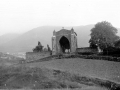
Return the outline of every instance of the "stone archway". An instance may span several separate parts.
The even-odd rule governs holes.
[[[67,50],[69,51],[70,49],[70,43],[68,39],[64,36],[63,35],[59,41],[61,49],[61,50],[64,54],[66,49]]]

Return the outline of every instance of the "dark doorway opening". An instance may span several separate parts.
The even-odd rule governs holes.
[[[68,39],[64,36],[62,36],[59,42],[61,47],[61,50],[64,54],[66,51],[66,49],[69,53],[70,51],[70,43]]]

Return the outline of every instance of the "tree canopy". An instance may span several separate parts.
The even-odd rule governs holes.
[[[109,47],[114,47],[114,42],[118,40],[120,38],[116,35],[117,33],[117,29],[116,28],[112,26],[112,24],[106,21],[101,21],[103,22],[98,22],[95,26],[95,27],[91,29],[91,34],[90,35],[91,37],[89,41],[90,45],[90,47],[94,48],[93,47],[93,46],[95,47],[99,47],[102,51],[103,50]]]

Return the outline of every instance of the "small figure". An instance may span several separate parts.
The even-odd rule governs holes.
[[[39,41],[38,40],[38,44],[33,50],[33,52],[39,52],[43,51],[43,47]]]
[[[52,51],[51,50],[48,44],[47,45],[48,51]]]
[[[40,41],[38,41],[38,46],[42,46]]]

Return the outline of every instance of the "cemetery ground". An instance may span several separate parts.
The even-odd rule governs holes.
[[[25,63],[11,66],[7,65],[1,66],[0,69],[0,89],[20,89],[24,90],[29,89],[50,89],[50,90],[54,89],[61,90],[61,89],[68,90],[72,89],[77,90],[117,90],[114,88],[119,87],[120,79],[120,63],[118,62],[108,61],[100,60],[96,60],[77,58],[69,58],[67,59],[53,59],[49,61],[38,62],[30,63]]]

